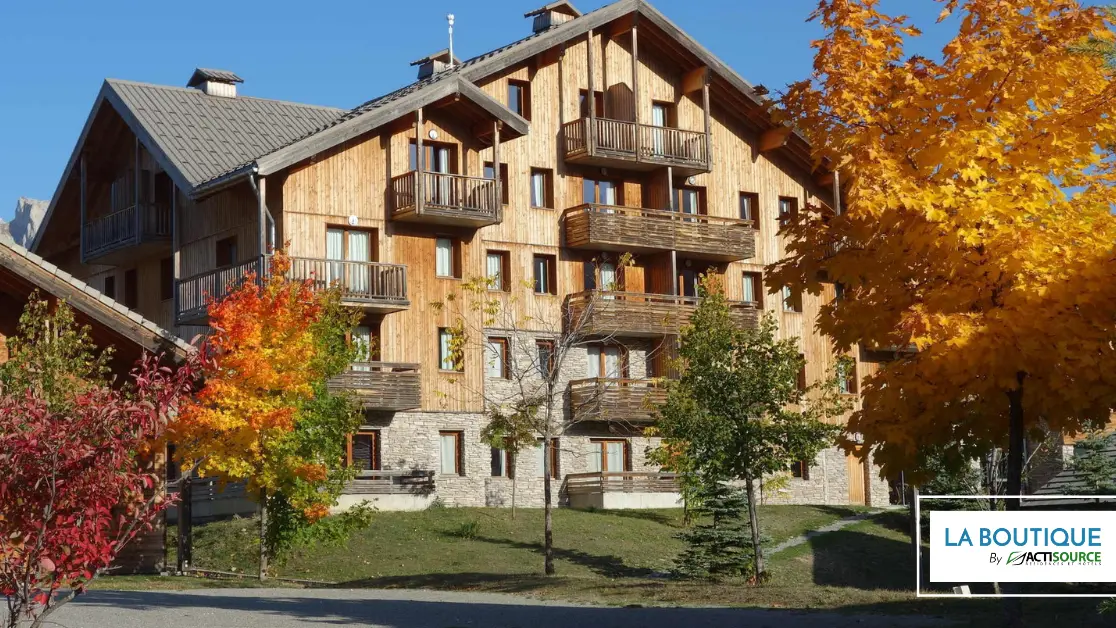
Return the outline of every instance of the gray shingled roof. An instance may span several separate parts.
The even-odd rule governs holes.
[[[1088,495],[1090,490],[1085,481],[1072,466],[1067,466],[1044,484],[1034,491],[1034,495]],[[1083,500],[1064,500],[1060,502],[1056,500],[1023,500],[1024,505],[1046,505],[1059,504],[1067,506],[1080,503],[1088,503],[1088,499],[1083,496]],[[1104,454],[1111,458],[1116,458],[1116,439],[1110,439],[1104,449]]]
[[[210,96],[196,89],[175,87],[108,79],[106,84],[146,131],[153,141],[193,187],[236,169],[321,127],[346,112],[340,109],[240,96],[233,98]]]

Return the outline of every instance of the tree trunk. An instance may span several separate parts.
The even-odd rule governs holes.
[[[517,482],[517,475],[514,468],[516,461],[514,458],[512,464],[513,465],[512,474],[512,488],[511,511],[511,516],[512,520],[516,520],[516,504]]]
[[[1019,385],[1016,389],[1007,392],[1009,403],[1009,440],[1006,491],[1007,496],[1022,495],[1023,454],[1025,433],[1023,398],[1023,385],[1025,374],[1021,372],[1017,376]],[[1020,598],[1004,598],[1005,624],[1006,628],[1023,628],[1022,612],[1022,604]],[[1010,511],[1019,511],[1021,499],[1006,499],[1006,508]],[[1019,589],[1015,583],[1004,583],[1002,587],[1004,593],[1015,593]]]
[[[753,478],[749,477],[746,480],[746,486],[751,534],[754,553],[755,575],[755,579],[757,583],[766,581],[767,577],[763,553],[763,549],[761,543],[757,507],[755,485]]]
[[[260,504],[259,531],[260,548],[259,559],[259,580],[262,582],[267,579],[268,561],[267,538],[267,494],[266,490],[261,490]]]
[[[192,565],[192,476],[184,475],[180,480],[180,485],[178,509],[178,538],[176,566],[177,573],[181,574]]]
[[[544,436],[543,451],[544,495],[544,573],[551,576],[556,573],[553,556],[552,508],[552,489],[550,461],[552,443],[548,433]]]

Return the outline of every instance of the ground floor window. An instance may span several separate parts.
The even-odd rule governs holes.
[[[346,449],[346,461],[349,466],[355,467],[358,472],[380,470],[380,439],[378,430],[363,430],[349,436]]]
[[[559,458],[559,439],[551,439],[551,442],[549,466],[550,474],[553,479],[560,479]],[[535,450],[537,477],[545,477],[544,462],[544,454],[543,439],[538,439]]]
[[[792,463],[790,469],[793,477],[805,480],[809,480],[810,478],[808,461],[797,461]]]
[[[624,440],[600,439],[595,439],[590,442],[591,450],[589,464],[589,471],[606,473],[631,471],[630,447],[628,441]]]
[[[464,475],[463,460],[463,433],[459,431],[440,431],[439,436],[440,449],[439,453],[440,463],[440,473],[444,475]]]

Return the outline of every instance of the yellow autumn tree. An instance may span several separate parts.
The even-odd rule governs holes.
[[[860,434],[886,471],[911,470],[927,447],[942,445],[971,455],[992,447],[1009,447],[1008,494],[1020,494],[1024,437],[1040,438],[1045,430],[1077,432],[1090,423],[1105,422],[1116,401],[1116,292],[1114,163],[1110,148],[1116,139],[1116,85],[1102,55],[1080,53],[1082,41],[1113,41],[1103,12],[1071,0],[943,0],[941,21],[953,14],[959,29],[936,59],[906,55],[904,44],[921,33],[906,17],[881,14],[875,0],[823,0],[814,15],[826,32],[817,43],[813,77],[789,87],[778,110],[806,136],[818,164],[836,168],[845,201],[836,208],[811,207],[788,222],[789,256],[769,269],[768,284],[818,292],[822,279],[843,285],[845,297],[821,309],[816,325],[842,348],[909,348],[865,382],[863,409],[852,416],[847,430]]]

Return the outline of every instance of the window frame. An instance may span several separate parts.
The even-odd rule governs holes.
[[[788,225],[792,217],[797,216],[799,209],[799,198],[791,196],[778,196],[779,211],[778,218],[780,227],[784,227]],[[790,211],[784,210],[784,203],[790,203]]]
[[[124,275],[123,304],[128,308],[134,310],[139,307],[138,269],[131,268],[124,271]]]
[[[759,194],[755,192],[749,192],[741,191],[739,194],[739,203],[738,208],[740,220],[751,220],[751,227],[757,231],[760,231],[759,208]],[[745,199],[748,203],[748,213],[752,214],[751,217],[745,217]]]
[[[606,100],[604,91],[600,90],[594,90],[594,117],[604,117],[604,109]],[[580,89],[578,94],[579,98],[579,118],[585,118],[589,117],[589,103],[588,99],[589,95],[588,89]]]
[[[532,167],[529,171],[529,204],[531,208],[538,209],[552,209],[555,207],[553,178],[554,178],[553,168]],[[534,179],[537,174],[543,177],[543,197],[540,204],[535,203],[534,195],[535,191]]]
[[[510,342],[509,338],[500,336],[490,336],[486,338],[485,353],[486,353],[485,362],[485,379],[494,379],[511,380],[510,363]],[[495,366],[489,362],[494,356],[490,355],[490,350],[492,345],[501,345],[500,366],[500,375],[494,375],[489,372],[490,366]]]
[[[558,294],[557,285],[557,256],[553,254],[534,253],[532,257],[532,268],[533,290],[535,295],[550,295],[554,296]],[[537,265],[539,260],[544,261],[546,270],[544,279],[546,283],[542,286],[543,290],[540,290],[540,278]]]
[[[461,430],[439,430],[439,439],[438,450],[439,454],[438,474],[445,476],[454,476],[465,477],[463,442],[464,444],[464,432]],[[455,471],[452,473],[443,472],[443,462],[441,458],[442,450],[442,439],[448,436],[452,436],[455,440],[455,458],[454,463]]]
[[[582,179],[582,200],[583,204],[611,206],[624,206],[624,182],[619,179],[615,179],[608,177],[600,177],[584,176]],[[616,194],[615,204],[601,202],[601,184],[606,182],[612,184]],[[586,183],[592,183],[594,192],[593,196],[593,200],[586,199],[585,190]]]
[[[535,344],[536,350],[536,354],[535,358],[540,375],[544,379],[554,372],[555,362],[555,341],[550,339],[536,339]],[[542,351],[545,347],[546,353],[546,365],[543,364]],[[546,371],[543,370],[545,366]]]
[[[592,342],[586,343],[586,362],[588,366],[590,358],[589,353],[590,348],[599,348],[598,359],[598,374],[597,379],[615,379],[608,376],[607,361],[607,355],[606,350],[611,347],[619,348],[620,368],[619,380],[630,379],[630,374],[629,351],[627,346],[617,342]]]
[[[858,391],[857,384],[857,366],[855,361],[838,362],[837,367],[837,378],[838,390],[840,394],[849,395],[856,395]]]
[[[354,463],[353,458],[353,445],[354,437],[365,436],[370,437],[370,461],[372,468],[357,471],[382,471],[381,439],[381,430],[377,429],[358,429],[357,431],[346,436],[346,456],[345,463],[346,467],[352,467]]]
[[[804,354],[799,354],[799,358],[801,361],[801,365],[796,376],[796,390],[801,393],[806,392],[808,387],[807,372],[807,366]]]
[[[103,287],[102,291],[105,296],[115,301],[116,299],[116,278],[115,274],[108,274],[104,279]]]
[[[498,460],[502,466],[501,473],[497,474],[494,467],[490,468],[491,477],[504,477],[511,479],[515,479],[515,458],[508,448],[491,447],[491,456],[490,465]]]
[[[600,473],[623,473],[632,471],[632,466],[630,441],[628,439],[606,438],[590,438],[590,443],[600,443]],[[611,470],[607,469],[607,443],[623,443],[623,469],[618,471]]]
[[[447,361],[452,358],[447,354],[443,354],[443,345],[442,341],[443,335],[447,336],[451,342],[454,335],[449,328],[439,327],[437,336],[438,348],[438,366],[440,372],[455,373],[462,373],[464,370],[463,357],[460,362],[452,364],[452,368],[445,368]]]
[[[492,292],[511,292],[511,275],[510,252],[505,250],[494,250],[490,249],[486,250],[485,263],[485,275],[488,290]],[[500,260],[500,274],[499,281],[494,284],[492,278],[489,274],[489,257],[498,256]]]
[[[559,438],[551,438],[550,461],[550,478],[561,480],[560,467],[560,443]],[[538,467],[536,470],[536,477],[545,478],[546,475],[542,467],[543,457],[542,451],[545,439],[541,438],[536,438],[536,449],[540,450],[536,455],[538,463]]]
[[[742,271],[741,299],[746,303],[752,303],[759,309],[763,308],[764,297],[762,274],[761,272],[753,271]],[[753,296],[756,298],[752,301],[748,301],[743,286],[744,278],[750,278],[752,282]]]
[[[236,235],[233,235],[218,239],[214,242],[215,252],[215,268],[223,268],[237,264],[240,261],[239,254],[238,240]],[[222,264],[222,258],[229,260]]]
[[[507,162],[502,161],[499,165],[501,200],[502,205],[508,205],[510,193],[509,182],[509,171]],[[494,179],[496,172],[492,161],[484,161],[482,167],[482,178],[490,180]],[[491,171],[492,176],[488,176]]]
[[[804,460],[799,460],[791,463],[790,468],[791,475],[793,478],[800,479],[804,481],[809,481],[810,477],[809,468],[810,466],[808,462]]]
[[[795,291],[788,286],[783,286],[781,293],[782,301],[782,311],[785,313],[803,313],[802,295],[800,291]]]
[[[531,120],[531,82],[517,79],[507,79],[507,103],[509,109],[527,121]],[[512,92],[513,87],[518,90],[518,100],[517,107],[512,106],[513,97]]]
[[[707,215],[706,188],[703,186],[680,185],[674,187],[674,202],[673,211],[678,214],[702,216]],[[684,192],[691,192],[695,194],[697,205],[695,214],[687,214],[682,211],[682,197]]]
[[[444,235],[438,235],[434,238],[435,250],[434,263],[435,277],[439,279],[462,279],[462,253],[460,240],[450,236]],[[450,265],[449,274],[442,274],[438,266],[438,258],[439,244],[444,241],[449,242],[450,246],[449,253],[449,263]]]

